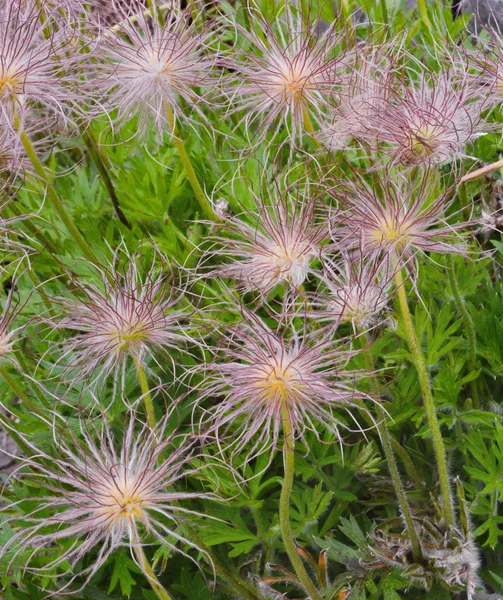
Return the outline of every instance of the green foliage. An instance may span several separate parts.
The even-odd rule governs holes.
[[[495,195],[500,176],[457,185],[449,165],[434,166],[436,180],[454,199],[444,218],[457,227],[466,219],[472,221],[458,237],[468,251],[453,257],[455,281],[476,333],[476,357],[470,361],[470,336],[447,271],[451,264],[442,254],[418,253],[406,266],[410,276],[404,284],[446,448],[458,520],[451,532],[444,526],[430,426],[404,320],[393,300],[369,329],[368,344],[356,335],[351,323],[331,328],[313,318],[322,285],[312,273],[323,269],[328,238],[297,295],[288,296],[282,283],[267,294],[245,290],[227,278],[205,277],[222,258],[209,253],[221,228],[207,222],[171,135],[149,131],[145,139],[136,138],[137,118],[116,130],[106,118],[96,118],[90,126],[107,158],[118,201],[131,229],[119,221],[102,176],[77,133],[72,140],[55,130],[54,152],[44,156],[50,179],[74,223],[102,264],[99,269],[90,264],[42,189],[39,177],[8,184],[11,205],[1,206],[2,218],[11,219],[16,209],[28,218],[15,222],[10,240],[23,242],[20,254],[2,247],[0,315],[11,290],[20,310],[8,327],[17,328],[12,354],[0,345],[0,424],[26,459],[36,454],[41,470],[64,457],[61,439],[83,440],[83,421],[92,430],[103,417],[117,439],[122,439],[128,410],[133,405],[141,422],[145,421],[144,394],[133,359],[126,358],[122,385],[110,377],[92,392],[70,376],[72,355],[65,355],[65,343],[82,332],[54,327],[65,299],[84,299],[80,285],[93,285],[103,293],[117,247],[127,250],[126,263],[136,261],[143,276],[156,251],[164,257],[155,274],[167,276],[186,317],[183,327],[184,345],[148,353],[144,363],[157,421],[166,415],[168,432],[191,440],[195,453],[175,491],[191,494],[170,512],[156,511],[163,537],[139,522],[148,561],[173,600],[215,600],[307,597],[287,555],[278,515],[284,472],[281,417],[275,415],[278,441],[261,454],[250,447],[236,453],[237,423],[227,424],[222,439],[207,431],[206,418],[226,394],[203,395],[206,374],[197,367],[211,363],[224,335],[240,324],[242,305],[277,332],[289,325],[334,337],[338,344],[350,338],[347,370],[353,374],[355,407],[340,403],[332,408],[340,428],[340,438],[314,419],[295,445],[295,477],[289,504],[290,525],[302,560],[325,600],[441,600],[463,598],[463,577],[446,582],[445,569],[428,554],[420,565],[412,562],[410,548],[402,552],[406,534],[377,424],[382,404],[406,498],[426,546],[441,551],[477,547],[484,563],[480,573],[487,589],[503,595],[503,433],[501,392],[503,380],[503,243],[497,230],[479,236],[480,203]],[[326,221],[340,207],[328,190],[339,185],[339,178],[360,177],[380,192],[369,160],[356,145],[344,152],[326,153],[306,135],[292,152],[286,143],[273,161],[271,142],[287,140],[285,127],[259,141],[241,116],[214,104],[193,113],[195,131],[184,119],[190,108],[182,103],[178,125],[196,174],[209,198],[253,228],[256,213],[265,220],[257,199],[289,188],[315,190]],[[83,543],[75,537],[58,537],[59,524],[50,522],[55,539],[49,548],[17,547],[18,533],[32,524],[32,516],[52,490],[33,477],[35,466],[19,461],[12,477],[4,476],[0,536],[1,597],[7,600],[42,600],[62,587],[86,600],[157,598],[127,539],[95,573],[91,568],[104,548],[92,547],[74,565],[57,559]],[[422,68],[439,71],[448,48],[479,51],[481,41],[467,37],[467,15],[455,20],[444,2],[427,3],[427,20],[417,11],[405,11],[400,0],[372,1],[341,2],[348,12],[358,7],[367,10],[369,21],[355,25],[356,42],[395,44],[409,51],[408,63],[394,65],[418,77]],[[469,147],[469,154],[485,164],[500,158],[501,109],[486,115],[493,128]],[[208,22],[222,14],[245,28],[251,28],[244,2],[205,7]],[[294,13],[307,9],[312,20],[335,21],[334,2],[300,2]],[[251,3],[271,24],[283,5],[273,0]],[[232,33],[222,30],[221,38],[207,41],[225,55],[236,42]],[[120,458],[103,472],[111,481],[122,466]],[[249,40],[242,41],[242,55],[257,50]],[[36,515],[49,523],[54,505]],[[245,430],[251,416],[245,413],[238,422]],[[338,52],[353,41],[346,37],[337,47]],[[468,170],[475,164],[468,159],[459,161]],[[376,373],[370,372],[364,349]],[[223,261],[235,259],[230,251]]]

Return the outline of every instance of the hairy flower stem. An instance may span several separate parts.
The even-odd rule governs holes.
[[[428,423],[431,431],[436,460],[441,493],[443,504],[443,514],[447,526],[453,526],[455,521],[447,465],[445,448],[441,433],[430,386],[426,363],[417,338],[407,300],[401,268],[397,264],[396,255],[394,262],[396,271],[395,278],[400,310],[406,333],[409,347],[418,376]]]
[[[152,398],[150,390],[143,365],[142,366],[141,361],[135,358],[134,360],[137,372],[138,379],[140,386],[147,416],[149,425],[152,429],[155,427],[156,423],[155,415]]]
[[[426,2],[426,0],[418,0],[418,6],[421,17],[423,21],[428,28],[430,31],[432,27],[432,26],[431,22],[429,18],[428,13]]]
[[[315,134],[315,129],[313,124],[308,110],[306,106],[303,106],[302,110],[303,114],[303,118],[305,131],[309,134]],[[316,138],[311,135],[311,140],[315,148],[319,148],[320,144]]]
[[[397,440],[392,437],[391,440],[394,451],[400,458],[409,476],[412,480],[417,490],[421,491],[423,494],[426,492],[424,484],[419,475],[415,467],[411,458],[405,448],[401,446]]]
[[[52,304],[47,296],[44,292],[40,291],[41,284],[40,280],[33,269],[28,264],[27,271],[30,278],[35,288],[39,293],[45,306],[50,314],[54,314],[54,308]]]
[[[383,21],[385,25],[389,25],[390,23],[389,19],[389,15],[387,7],[387,0],[380,0],[381,11],[382,13]]]
[[[421,564],[423,560],[423,556],[421,544],[414,523],[411,510],[401,479],[394,454],[392,443],[392,439],[386,424],[386,413],[380,403],[380,389],[375,370],[373,358],[370,349],[366,348],[364,352],[365,364],[370,376],[374,398],[376,400],[377,422],[378,431],[381,439],[384,452],[399,505],[404,519],[407,532],[412,548],[412,554],[415,562]],[[366,334],[362,334],[362,340],[364,347],[368,346],[368,339]]]
[[[321,596],[315,587],[308,574],[297,551],[292,532],[289,516],[290,499],[294,477],[294,463],[295,461],[293,433],[290,418],[286,406],[282,408],[282,422],[284,438],[283,450],[284,466],[284,477],[280,500],[279,512],[280,526],[284,544],[291,563],[302,585],[310,596],[311,600],[322,600]]]
[[[142,547],[138,540],[135,540],[134,549],[139,563],[145,574],[154,592],[160,600],[173,600],[172,598],[158,580],[152,568],[149,563]]]
[[[450,254],[449,258],[448,271],[449,281],[455,302],[458,310],[462,317],[468,344],[468,365],[471,372],[477,371],[476,346],[476,334],[473,320],[468,310],[460,291],[458,282],[456,277],[454,257]],[[480,409],[480,399],[478,391],[477,381],[475,379],[470,382],[470,386],[473,404],[476,409]]]
[[[471,172],[461,178],[460,183],[464,183],[471,180],[475,179],[491,171],[503,168],[503,159],[502,159]]]
[[[92,159],[97,167],[108,193],[117,216],[123,225],[129,229],[133,229],[121,208],[119,202],[111,174],[110,163],[99,146],[94,133],[90,127],[87,130],[82,132],[82,137]]]
[[[28,408],[33,409],[34,405],[28,397],[11,376],[7,370],[4,366],[0,364],[0,374],[7,383],[17,397],[25,403]]]
[[[81,249],[86,258],[95,264],[99,266],[99,260],[86,241],[67,212],[52,184],[48,180],[47,174],[34,149],[26,132],[22,127],[19,117],[16,117],[14,125],[19,134],[20,140],[33,167],[37,175],[42,181],[49,199],[61,220],[62,220],[71,236]]]
[[[185,145],[180,136],[177,128],[173,111],[169,104],[165,101],[164,108],[174,143],[177,149],[184,168],[193,190],[201,208],[208,218],[219,223],[220,219],[213,209],[204,192],[201,186],[194,170],[189,156],[186,150]]]
[[[249,589],[248,585],[237,576],[229,572],[216,556],[213,555],[210,550],[192,526],[188,522],[184,522],[184,527],[187,532],[188,538],[200,549],[205,553],[210,560],[213,567],[217,574],[221,576],[244,600],[264,600],[264,597],[256,590]]]

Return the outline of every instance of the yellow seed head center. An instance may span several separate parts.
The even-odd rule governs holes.
[[[17,74],[9,69],[4,69],[0,67],[0,96],[6,96],[19,95],[23,93],[23,83]]]
[[[135,490],[132,485],[123,484],[119,484],[110,490],[104,503],[105,507],[105,512],[114,520],[126,518],[129,519],[138,519],[143,520],[145,516],[144,506],[145,500],[141,491]]]
[[[400,221],[393,218],[385,218],[380,221],[378,225],[371,233],[372,239],[379,244],[387,243],[390,244],[402,245],[406,243],[409,234],[410,224],[405,220]]]
[[[422,124],[410,137],[410,146],[409,148],[411,155],[425,157],[430,156],[434,152],[437,145],[437,139],[438,130],[435,126],[428,124]]]
[[[284,95],[290,100],[298,102],[304,102],[306,89],[309,81],[309,76],[299,68],[292,67],[291,65],[285,64],[279,77],[276,86],[278,94]]]
[[[303,283],[307,275],[309,264],[312,258],[312,254],[305,244],[288,244],[283,246],[275,245],[270,247],[270,255],[267,262],[269,263],[274,278],[290,282],[295,285],[299,285]]]
[[[261,393],[262,398],[267,402],[271,401],[278,402],[287,402],[292,398],[292,394],[299,390],[297,371],[288,364],[286,365],[273,361],[264,371],[264,380],[258,383],[258,387]]]
[[[142,322],[134,324],[125,324],[124,328],[120,329],[112,329],[109,335],[114,339],[116,348],[120,351],[124,351],[131,347],[139,344],[146,339],[147,335],[145,325]]]

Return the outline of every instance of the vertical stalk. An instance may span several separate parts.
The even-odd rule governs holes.
[[[377,425],[388,466],[397,498],[405,523],[408,536],[411,543],[413,558],[416,563],[421,563],[423,559],[422,547],[414,523],[411,510],[401,479],[394,454],[391,436],[386,425],[386,414],[380,403],[380,391],[371,351],[368,348],[364,350],[364,356],[366,365],[372,384],[373,393],[376,401],[377,420]],[[363,333],[362,338],[365,347],[368,343],[368,337]]]
[[[194,170],[189,156],[186,150],[184,142],[180,138],[173,111],[169,103],[165,102],[164,105],[165,112],[173,139],[186,173],[200,206],[207,217],[219,223],[220,219],[213,209],[204,192],[201,186]]]
[[[148,421],[149,425],[152,429],[154,428],[156,423],[154,410],[152,398],[150,390],[143,366],[140,360],[134,357],[135,366],[136,365],[138,380],[139,381]]]
[[[24,392],[18,385],[12,377],[4,366],[0,364],[0,374],[4,379],[12,390],[14,394],[20,398],[27,406],[28,408],[33,409],[34,405]]]
[[[192,526],[187,521],[183,525],[186,530],[189,538],[193,541],[195,545],[207,555],[214,569],[228,584],[234,588],[244,600],[265,600],[263,596],[256,590],[250,591],[247,586],[248,585],[246,581],[240,579],[238,575],[235,575],[229,572],[216,556],[212,555],[210,550]]]
[[[302,108],[303,119],[305,131],[309,134],[315,133],[315,129],[310,116],[308,108],[304,105]],[[315,148],[320,148],[320,143],[316,138],[311,135],[310,137]]]
[[[133,541],[135,551],[138,561],[152,588],[155,593],[160,600],[173,600],[172,598],[161,584],[155,574],[147,559],[142,546],[136,538]]]
[[[476,371],[477,367],[476,350],[476,334],[474,324],[471,316],[461,294],[455,272],[455,263],[453,255],[448,256],[448,273],[450,285],[457,308],[462,317],[463,322],[465,329],[468,346],[468,364],[471,372]],[[473,403],[475,408],[480,409],[480,399],[476,380],[471,380],[470,386]]]
[[[95,264],[99,266],[99,260],[86,241],[67,212],[58,195],[55,189],[48,180],[47,174],[34,149],[25,130],[22,127],[19,117],[15,116],[14,126],[18,133],[22,144],[26,152],[27,156],[34,168],[35,172],[42,181],[44,185],[47,195],[58,215],[65,225],[68,231],[75,241],[80,247],[85,257]]]
[[[418,376],[428,423],[431,431],[443,504],[443,514],[447,526],[454,526],[454,513],[444,443],[442,438],[429,381],[425,360],[418,342],[407,300],[402,273],[395,256],[395,280],[401,314],[405,328],[409,347]]]
[[[282,422],[284,438],[283,454],[284,464],[284,479],[280,499],[279,515],[281,531],[285,547],[291,563],[301,583],[309,595],[311,600],[322,600],[321,596],[315,587],[308,574],[297,551],[290,524],[289,513],[290,498],[294,479],[294,462],[295,462],[293,433],[290,419],[287,408],[283,406],[282,413]]]
[[[429,18],[428,13],[426,2],[426,0],[418,0],[418,6],[421,17],[424,23],[425,23],[429,30],[431,30],[432,26],[431,22]]]
[[[110,170],[110,164],[100,147],[90,126],[86,131],[82,131],[82,137],[92,159],[96,165],[106,188],[117,216],[123,225],[129,229],[133,229],[121,208],[119,202]]]
[[[387,7],[387,0],[380,0],[381,11],[382,13],[383,21],[385,25],[389,25],[390,21],[389,20],[389,15]]]

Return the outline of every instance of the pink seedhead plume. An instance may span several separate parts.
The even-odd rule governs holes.
[[[478,38],[475,51],[467,52],[467,62],[471,68],[469,74],[474,81],[474,85],[478,86],[480,95],[487,101],[490,106],[499,106],[503,101],[503,37],[501,31],[493,29],[492,27],[486,27],[483,32],[488,35],[488,39],[485,35]]]
[[[224,397],[221,402],[213,406],[202,419],[202,426],[216,432],[218,443],[224,435],[226,446],[232,446],[236,455],[247,447],[247,461],[262,451],[273,451],[278,441],[283,416],[287,414],[292,424],[295,437],[302,438],[307,430],[320,436],[320,425],[334,433],[340,441],[340,428],[350,429],[342,414],[347,412],[352,420],[351,409],[355,408],[355,399],[363,397],[353,387],[356,374],[343,370],[354,353],[341,343],[335,344],[332,335],[299,333],[289,324],[285,334],[274,331],[256,315],[243,309],[243,321],[226,328],[225,334],[212,362],[204,366],[202,390],[202,397]]]
[[[411,182],[405,178],[399,179],[386,174],[380,178],[375,175],[375,181],[368,183],[361,177],[356,176],[355,181],[339,181],[333,191],[345,209],[345,215],[341,217],[339,227],[332,232],[342,246],[359,251],[370,261],[385,257],[391,257],[402,266],[407,266],[414,258],[418,252],[465,253],[465,246],[458,232],[466,227],[466,223],[448,223],[446,213],[452,202],[452,190],[446,190],[435,198],[435,174],[425,172],[417,182]]]
[[[422,73],[417,82],[405,78],[401,85],[395,89],[390,97],[390,101],[377,108],[367,119],[370,138],[385,146],[379,148],[389,156],[392,164],[407,166],[431,166],[453,161],[458,158],[464,158],[467,145],[484,133],[486,126],[481,119],[481,114],[484,104],[480,97],[480,91],[466,71],[460,68],[451,67],[436,73]]]
[[[66,423],[54,422],[55,455],[35,446],[26,437],[25,442],[34,455],[25,457],[18,472],[21,480],[28,480],[32,489],[37,486],[42,497],[26,497],[5,510],[14,515],[8,519],[15,532],[0,551],[12,567],[23,552],[23,568],[52,576],[52,571],[62,568],[68,579],[61,591],[71,586],[77,578],[84,578],[81,590],[115,550],[121,547],[130,548],[134,561],[141,546],[155,544],[166,545],[185,555],[184,551],[175,545],[177,541],[184,545],[194,546],[179,530],[185,516],[198,514],[178,504],[185,499],[212,498],[211,494],[176,491],[175,485],[184,477],[197,471],[191,464],[193,454],[191,445],[166,434],[167,418],[152,431],[147,425],[139,425],[132,413],[127,420],[121,436],[113,434],[105,414],[97,422],[84,415],[79,419],[80,435],[76,436]],[[33,557],[49,551],[57,544],[61,551],[43,567],[30,569],[29,563]],[[82,570],[76,565],[87,553],[92,553],[92,558]]]
[[[260,13],[251,10],[249,15],[253,29],[249,31],[235,24],[236,36],[244,41],[241,48],[235,49],[223,59],[223,64],[231,70],[228,85],[224,90],[228,98],[229,111],[243,113],[242,122],[259,143],[264,139],[268,131],[272,130],[274,136],[286,123],[291,144],[296,146],[303,132],[312,133],[313,122],[318,123],[327,108],[331,91],[338,79],[338,64],[342,62],[341,39],[335,32],[335,24],[323,34],[316,32],[314,25],[301,16],[295,16],[290,8],[285,8],[271,25]]]
[[[368,144],[374,145],[371,117],[389,101],[392,82],[394,77],[393,54],[397,52],[397,47],[364,45],[351,52],[347,59],[347,70],[341,73],[341,82],[332,92],[334,106],[328,112],[329,118],[323,123],[317,136],[321,143],[329,150],[340,150],[345,148],[354,141],[364,141]]]
[[[17,119],[23,123],[29,118],[35,121],[50,114],[68,119],[69,109],[77,98],[73,88],[75,67],[78,61],[77,46],[72,38],[74,30],[59,23],[59,28],[53,28],[50,19],[51,10],[44,11],[46,4],[43,0],[38,8],[35,3],[25,6],[18,0],[14,0],[0,8],[0,108],[3,124],[18,128]],[[46,110],[42,113],[38,111],[41,106]],[[48,31],[51,33],[47,39],[44,34]],[[40,18],[42,11],[45,17]],[[44,18],[48,18],[43,25]]]
[[[134,116],[138,116],[140,131],[144,134],[152,122],[161,136],[163,132],[173,133],[174,121],[180,113],[180,99],[201,114],[200,106],[204,99],[195,88],[214,85],[212,70],[215,58],[204,52],[208,41],[213,34],[210,28],[191,21],[191,13],[172,10],[167,13],[162,23],[156,18],[147,17],[144,13],[147,9],[143,3],[133,23],[130,19],[118,3],[115,7],[121,18],[121,26],[103,31],[97,49],[96,76],[91,83],[103,93],[102,107],[111,112],[117,110],[117,123],[122,124]],[[184,113],[183,120],[191,116]]]
[[[392,274],[388,260],[365,261],[362,252],[352,253],[342,252],[340,257],[337,261],[324,260],[323,273],[320,277],[322,288],[311,300],[311,305],[317,309],[311,316],[337,327],[341,323],[347,322],[351,324],[355,331],[360,331],[376,325],[383,321],[383,316],[389,304],[391,289]]]
[[[299,190],[274,195],[266,201],[255,197],[257,209],[255,214],[244,214],[237,218],[230,218],[223,225],[231,235],[215,239],[216,247],[209,253],[230,257],[233,261],[211,271],[209,275],[227,277],[239,281],[245,291],[259,290],[263,295],[269,293],[276,285],[283,284],[292,289],[298,289],[305,281],[309,273],[311,263],[322,254],[322,245],[329,237],[329,229],[327,216],[317,212],[316,195],[311,196],[309,190],[305,192]]]
[[[93,376],[101,382],[113,373],[115,382],[123,381],[128,357],[145,366],[146,358],[156,350],[178,347],[184,339],[182,324],[187,315],[173,309],[180,297],[170,283],[166,268],[165,260],[159,253],[145,274],[139,263],[139,257],[124,251],[125,264],[121,264],[120,253],[116,253],[110,270],[101,273],[102,283],[99,287],[90,283],[77,283],[77,300],[59,299],[63,314],[60,320],[52,324],[55,328],[73,330],[77,333],[61,343],[63,351],[58,363],[66,363],[66,369],[77,373],[76,379],[88,379]]]

